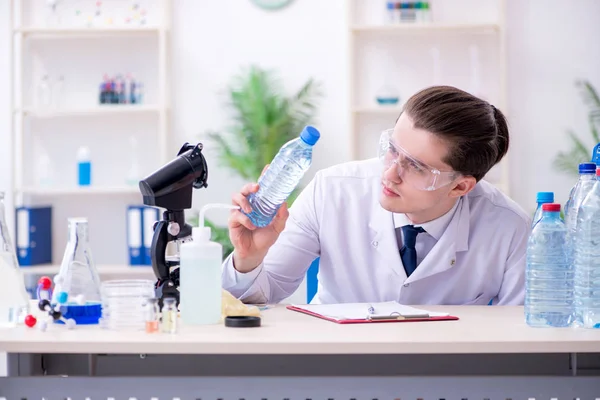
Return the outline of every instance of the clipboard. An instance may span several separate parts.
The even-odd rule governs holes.
[[[289,310],[298,312],[336,323],[341,324],[373,323],[392,322],[415,322],[438,321],[449,321],[458,320],[458,317],[447,313],[435,312],[403,305],[397,302],[393,301],[392,302],[372,303],[356,303],[300,305],[289,305],[285,307]]]

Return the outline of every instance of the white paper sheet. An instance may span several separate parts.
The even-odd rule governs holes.
[[[331,319],[340,320],[347,320],[366,319],[369,314],[369,307],[372,306],[374,310],[373,315],[377,317],[388,316],[397,316],[414,317],[420,315],[427,314],[431,317],[439,317],[450,315],[446,313],[435,312],[416,308],[400,304],[394,301],[389,302],[371,303],[353,303],[331,304],[297,305],[293,305],[294,307],[318,314]]]

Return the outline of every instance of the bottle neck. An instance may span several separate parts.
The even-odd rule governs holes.
[[[585,181],[596,180],[597,178],[596,174],[594,173],[582,173],[584,174],[580,174],[579,179],[581,181]]]
[[[69,221],[69,241],[76,244],[82,244],[87,243],[88,239],[88,225],[87,221],[82,221],[76,220],[78,221]]]
[[[304,141],[301,137],[299,141],[302,146],[302,147],[307,148],[311,148],[314,146],[310,144],[309,144]]]
[[[560,212],[554,211],[543,211],[543,217],[547,219],[551,219],[553,220],[560,219]]]

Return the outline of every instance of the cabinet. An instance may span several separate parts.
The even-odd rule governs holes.
[[[53,274],[57,272],[67,240],[67,218],[72,217],[88,217],[92,252],[100,272],[107,271],[112,275],[152,276],[151,267],[128,267],[127,227],[127,205],[143,203],[137,183],[143,177],[168,161],[172,155],[168,153],[170,95],[169,78],[169,44],[171,5],[169,0],[125,1],[10,0],[11,26],[11,82],[13,171],[12,184],[14,206],[51,205],[53,210],[52,243],[52,264],[26,268],[24,272]],[[83,145],[89,149],[92,169],[90,186],[80,186],[77,177],[77,152]],[[103,87],[125,95],[118,102],[101,95]],[[113,84],[100,86],[108,78]]]
[[[505,0],[436,0],[427,2],[371,0],[349,0],[348,6],[349,62],[350,151],[353,159],[376,157],[378,138],[382,130],[392,128],[401,111],[403,102],[420,89],[436,84],[447,84],[461,88],[487,100],[508,115],[506,88],[506,45]],[[485,178],[510,196],[509,167],[510,150],[506,158],[492,169]],[[379,96],[385,98],[398,97],[397,103],[383,101],[383,106],[375,99]],[[427,12],[420,6],[430,4]],[[417,14],[413,22],[411,12]]]

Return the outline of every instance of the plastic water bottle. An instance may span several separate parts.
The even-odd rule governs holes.
[[[260,227],[267,226],[275,216],[279,208],[297,186],[312,162],[312,155],[313,147],[321,137],[318,130],[311,126],[305,126],[299,137],[288,142],[282,147],[258,182],[259,190],[255,193],[251,193],[248,198],[253,211],[247,215],[255,226]]]
[[[542,215],[542,205],[546,203],[554,203],[554,192],[538,192],[536,197],[537,206],[532,222],[532,227],[534,227],[537,222],[541,219]]]
[[[594,185],[579,207],[574,244],[575,256],[575,305],[577,324],[587,328],[600,328],[600,181],[596,181]],[[596,175],[600,177],[600,169],[596,171]]]
[[[527,251],[525,310],[526,323],[530,326],[539,327],[569,327],[574,321],[574,271],[571,241],[571,237],[564,222],[560,217],[561,204],[547,203],[542,206],[542,218],[534,227],[529,237]]]
[[[577,214],[579,207],[586,196],[592,188],[596,180],[596,164],[592,163],[581,163],[579,166],[579,178],[576,184],[571,189],[567,203],[565,205],[565,222],[572,235],[574,235],[577,221]]]

